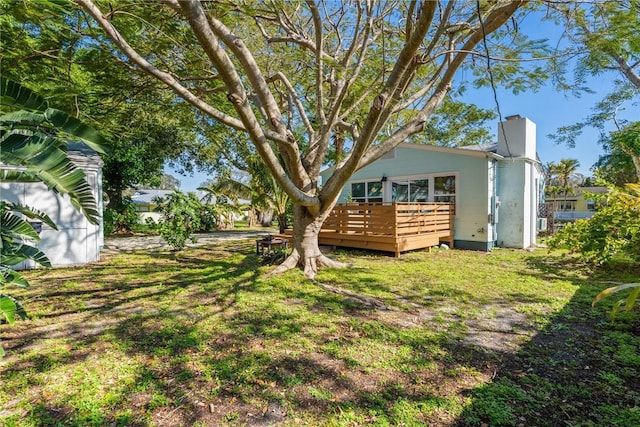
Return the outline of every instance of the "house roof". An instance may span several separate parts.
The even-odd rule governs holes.
[[[404,142],[396,146],[396,148],[403,148],[426,151],[446,153],[485,158],[493,158],[499,160],[505,159],[504,157],[494,152],[498,143],[490,144],[484,144],[461,147],[457,148],[451,147],[445,147],[427,144],[408,143]],[[323,174],[334,170],[335,166],[330,166],[319,173]]]
[[[137,190],[131,198],[134,204],[151,204],[156,203],[156,199],[165,197],[170,194],[174,192],[174,190],[167,190],[144,189]]]
[[[448,153],[471,156],[478,157],[489,157],[497,159],[503,159],[503,156],[496,154],[497,143],[495,144],[487,144],[473,145],[461,147],[444,147],[426,144],[406,143],[400,143],[397,147],[428,151]]]
[[[478,144],[459,147],[460,149],[476,151],[495,153],[497,153],[497,148],[498,144],[496,143],[487,143],[483,144]]]
[[[175,190],[144,189],[143,189],[138,189],[131,198],[134,204],[155,204],[157,198],[163,198],[175,192]],[[202,201],[205,199],[206,193],[202,191],[194,191],[199,200]]]

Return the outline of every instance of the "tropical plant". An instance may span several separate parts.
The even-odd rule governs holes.
[[[159,222],[158,229],[160,236],[171,246],[176,250],[181,250],[186,246],[186,242],[189,237],[192,242],[196,242],[196,238],[192,234],[199,230],[201,225],[201,221],[200,217],[202,204],[194,193],[184,193],[178,190],[158,200],[159,210],[163,216]]]
[[[3,167],[0,171],[0,182],[42,182],[53,192],[68,195],[72,204],[85,215],[91,223],[98,224],[100,217],[91,188],[86,180],[84,172],[72,163],[66,152],[70,139],[80,140],[95,150],[103,153],[103,139],[96,131],[64,112],[49,107],[47,101],[30,90],[8,79],[0,78],[0,149]],[[52,265],[46,255],[33,245],[40,237],[25,218],[36,219],[56,230],[55,224],[46,213],[18,204],[0,200],[0,290],[6,285],[27,286],[27,281],[10,267],[29,261],[44,266]],[[8,323],[14,323],[16,316],[27,317],[24,309],[13,297],[2,293],[0,297],[0,311]]]
[[[37,243],[40,239],[37,233],[31,225],[25,218],[40,220],[56,231],[56,226],[46,213],[18,204],[0,200],[0,240],[1,244],[0,257],[0,291],[7,285],[14,285],[20,287],[28,287],[28,282],[16,271],[9,267],[30,260],[46,267],[51,267],[50,262],[46,255],[30,242]],[[16,321],[16,315],[23,319],[27,317],[26,312],[20,303],[14,298],[9,295],[0,292],[0,314],[10,325]],[[0,346],[0,357],[4,351]]]
[[[278,221],[280,233],[284,232],[288,225],[288,209],[291,204],[290,198],[280,187],[274,177],[269,174],[267,169],[257,156],[245,157],[245,166],[249,171],[245,173],[224,173],[219,175],[216,180],[208,182],[198,189],[212,195],[225,197],[234,202],[237,207],[241,198],[250,200],[251,204],[250,209],[255,212],[257,217],[264,218],[260,223],[264,226],[270,226],[272,214],[275,213]]]
[[[635,261],[640,261],[640,184],[627,184],[624,189],[617,189],[610,186],[608,194],[590,196],[598,201],[601,206],[590,219],[569,223],[548,242],[551,248],[565,248],[580,255],[586,261],[602,264],[608,262],[616,256],[623,256]]]
[[[630,289],[631,290],[627,297],[619,300],[613,306],[611,313],[611,321],[614,321],[616,315],[623,305],[627,312],[631,311],[636,304],[637,300],[640,295],[640,283],[628,283],[624,284],[620,284],[616,286],[607,288],[599,293],[594,299],[591,306],[594,306],[601,300],[613,294]]]
[[[140,220],[140,217],[132,200],[130,197],[122,197],[121,206],[119,210],[108,207],[103,210],[104,215],[103,222],[105,234],[110,234],[133,230]]]
[[[27,0],[23,1],[0,1],[0,20],[2,76],[20,82],[48,99],[50,106],[72,113],[86,123],[99,127],[102,134],[109,137],[111,155],[103,158],[103,190],[108,196],[107,207],[124,217],[129,217],[125,190],[140,185],[151,188],[164,186],[162,172],[167,161],[178,169],[190,172],[194,169],[206,169],[206,155],[200,151],[206,141],[196,137],[196,119],[191,108],[183,103],[175,102],[175,94],[155,84],[151,77],[140,75],[133,77],[109,51],[100,50],[102,43],[87,43],[84,26],[80,21],[84,14],[70,7],[72,2],[57,0]],[[147,48],[155,55],[169,57],[172,49],[170,42],[160,42]],[[133,21],[129,28],[135,32],[139,30]],[[127,220],[119,225],[130,225]]]
[[[1,115],[0,120],[0,150],[3,164],[17,167],[12,169],[3,168],[1,181],[34,182],[43,182],[51,190],[59,194],[67,194],[74,206],[84,214],[91,223],[98,224],[100,215],[97,209],[92,189],[85,178],[84,172],[73,164],[65,152],[71,140],[80,140],[95,151],[104,154],[104,139],[92,128],[85,125],[79,120],[62,111],[49,107],[46,100],[28,89],[8,79],[0,78]]]

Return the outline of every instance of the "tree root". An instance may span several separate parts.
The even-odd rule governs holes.
[[[378,310],[396,310],[395,308],[387,305],[382,301],[378,299],[339,288],[319,282],[314,279],[319,267],[338,268],[350,268],[350,264],[333,260],[320,253],[320,254],[314,257],[307,257],[302,264],[305,276],[318,286],[329,292],[345,296],[366,307]],[[283,273],[296,267],[302,262],[302,258],[295,248],[290,255],[278,266],[273,270],[265,275],[265,277],[271,277]]]
[[[339,288],[329,285],[321,283],[317,281],[313,280],[314,284],[318,285],[325,290],[332,293],[346,296],[362,305],[372,309],[384,311],[394,311],[398,310],[395,307],[389,306],[379,299],[349,291],[344,289]]]
[[[283,273],[296,267],[300,260],[300,256],[297,250],[295,248],[290,255],[277,267],[273,270],[265,275],[265,277],[271,277]]]
[[[297,265],[302,264],[303,271],[306,278],[313,280],[317,274],[320,267],[335,268],[340,269],[350,267],[350,264],[340,262],[331,259],[320,253],[320,254],[314,257],[307,257],[302,263],[302,258],[297,250],[294,249],[290,255],[277,267],[273,270],[265,275],[265,277],[271,277],[283,273],[296,267]]]

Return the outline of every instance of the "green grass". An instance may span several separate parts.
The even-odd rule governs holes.
[[[591,309],[591,299],[611,281],[638,281],[640,268],[623,264],[609,270],[593,270],[560,253],[496,250],[489,254],[469,251],[411,252],[398,259],[375,253],[338,251],[331,256],[355,265],[351,270],[321,270],[317,282],[347,291],[352,295],[334,293],[304,279],[298,270],[268,279],[262,277],[271,267],[260,265],[252,241],[176,252],[136,253],[109,257],[95,265],[70,269],[39,270],[26,273],[32,288],[13,292],[25,305],[32,319],[11,326],[0,324],[0,338],[8,354],[0,363],[0,424],[23,426],[54,425],[249,425],[269,422],[289,426],[430,425],[640,425],[640,352],[639,323],[636,314],[622,314],[614,325],[607,319],[612,300]],[[373,297],[383,303],[383,309],[367,305],[353,295]]]

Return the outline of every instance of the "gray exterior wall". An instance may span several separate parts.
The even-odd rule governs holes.
[[[435,176],[452,175],[456,176],[456,212],[454,220],[454,246],[462,248],[488,250],[492,248],[495,242],[491,220],[491,197],[494,191],[491,176],[491,170],[493,163],[493,156],[489,153],[460,149],[456,149],[410,144],[400,144],[391,157],[380,159],[355,173],[342,191],[338,202],[343,203],[349,194],[352,182],[373,181],[381,181],[383,175],[387,177],[383,190],[383,198],[385,202],[391,202],[391,185],[394,180],[415,179],[427,176],[431,177]],[[322,175],[325,181],[330,175],[330,171],[325,171]]]

